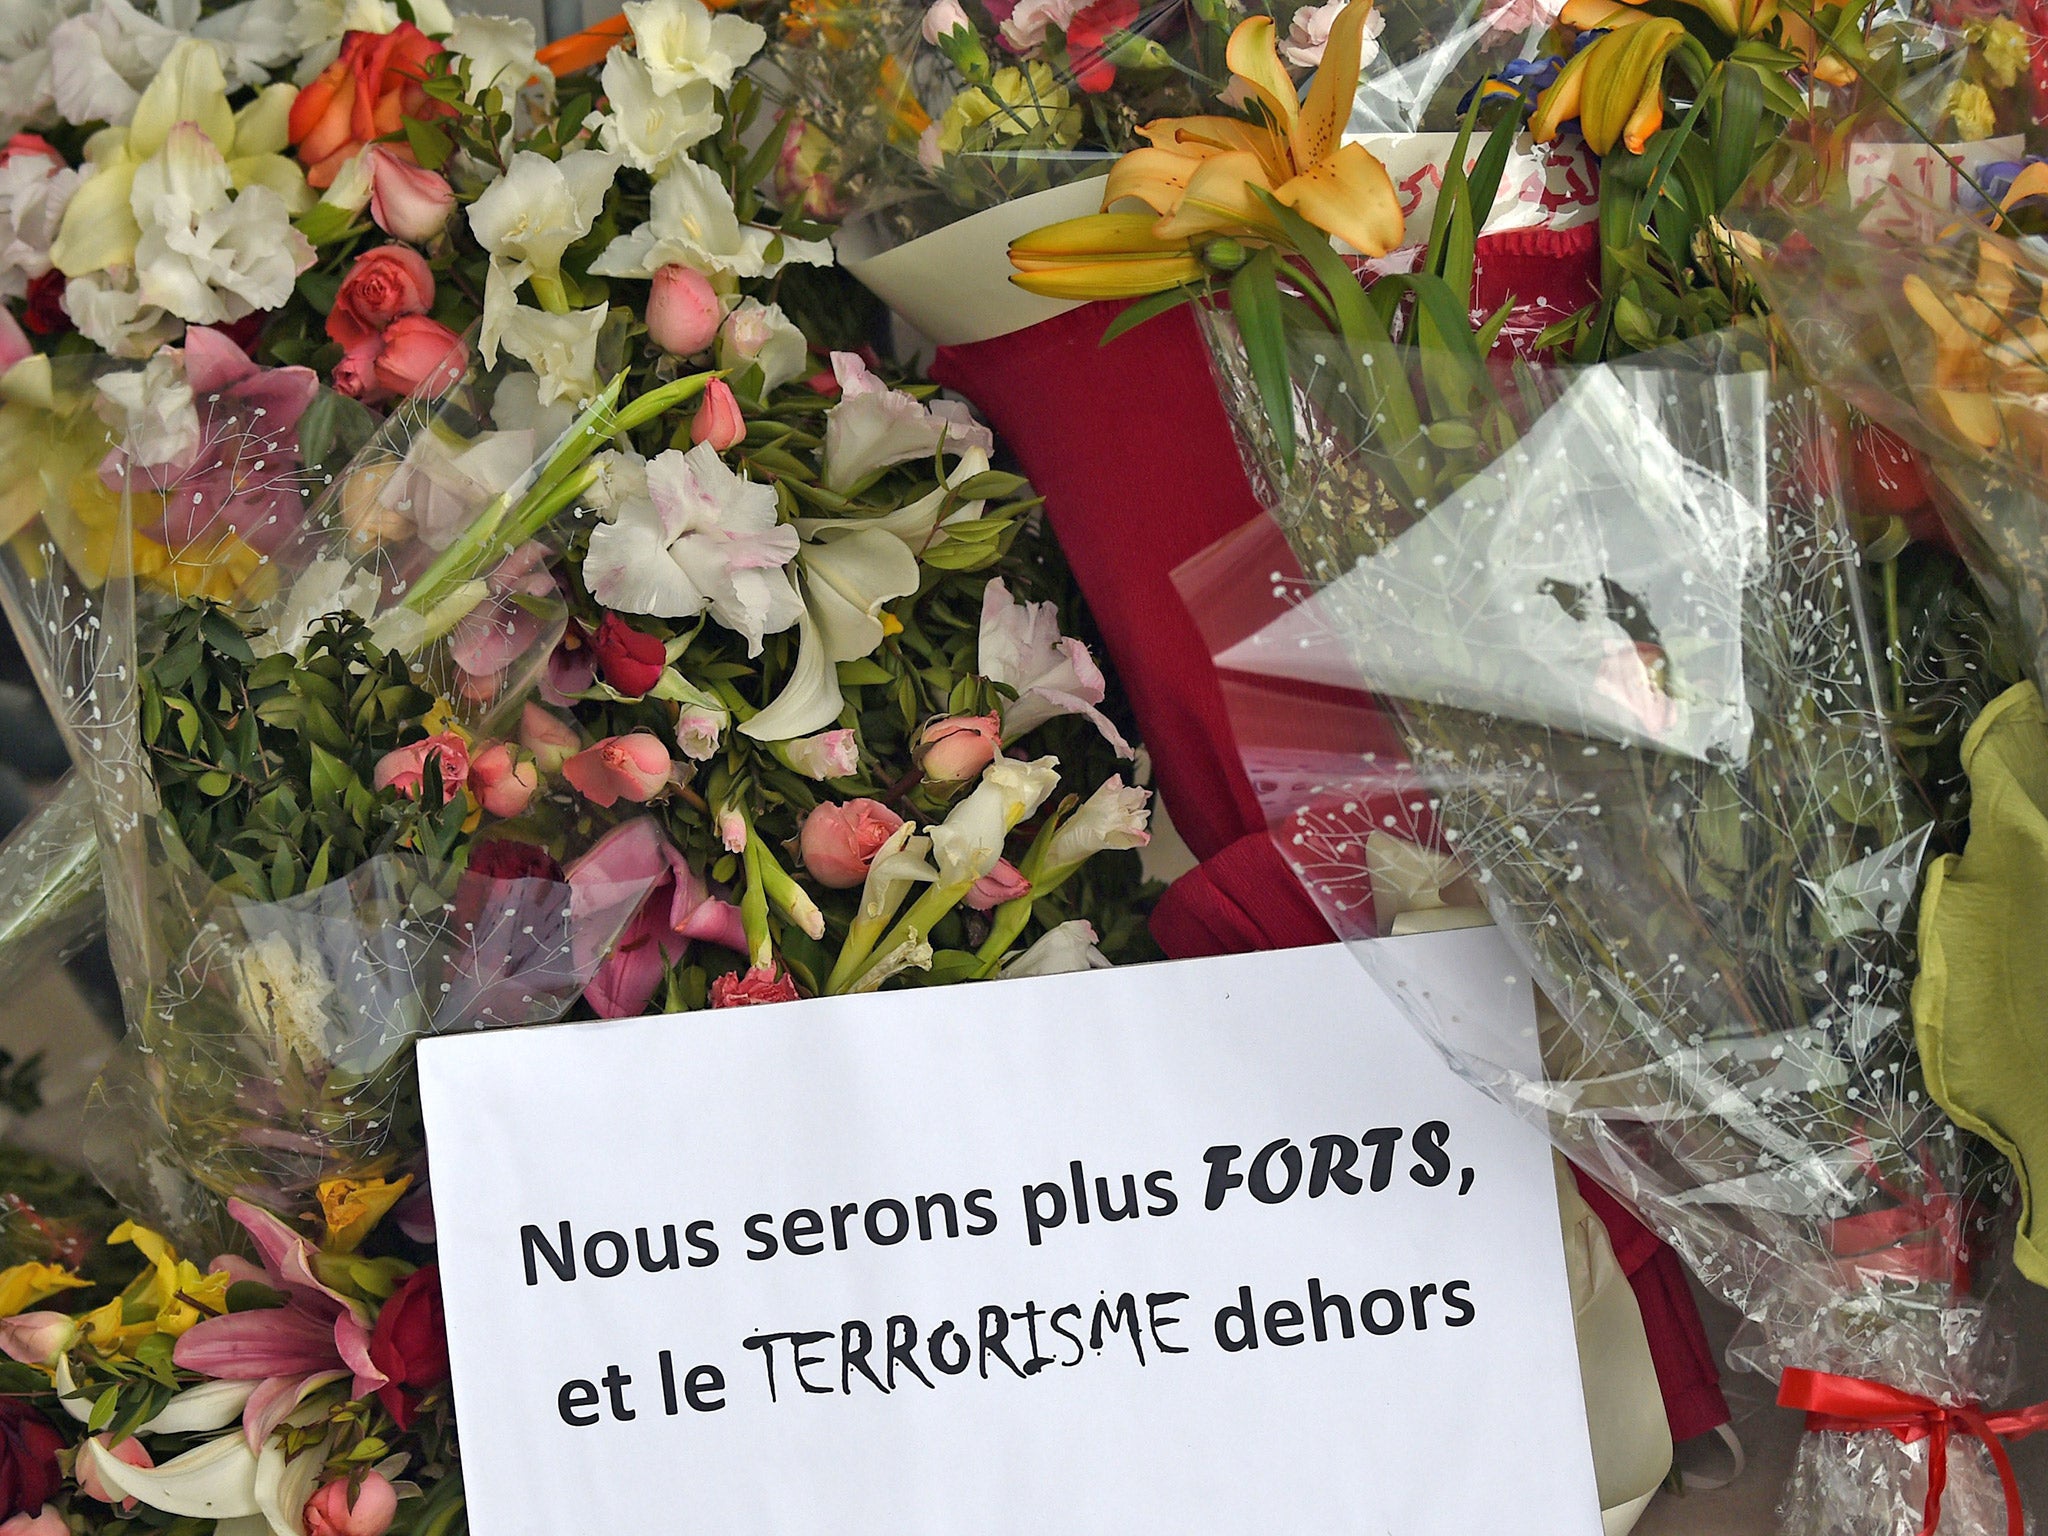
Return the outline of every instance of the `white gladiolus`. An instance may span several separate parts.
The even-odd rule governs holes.
[[[478,102],[486,90],[495,87],[508,103],[539,70],[535,29],[530,21],[506,17],[466,14],[455,19],[446,46],[468,62],[467,99]]]
[[[658,89],[646,61],[622,49],[613,49],[602,70],[602,84],[609,108],[598,133],[604,148],[635,168],[661,178],[688,150],[718,130],[723,119],[715,107],[713,87],[706,81],[694,81],[669,92]]]
[[[720,91],[729,90],[737,73],[765,44],[766,34],[760,26],[741,17],[713,13],[698,0],[631,0],[622,7],[634,35],[638,56],[647,63],[656,88],[668,93],[701,81]]]
[[[853,353],[833,353],[831,362],[841,390],[841,400],[827,412],[824,454],[825,485],[842,493],[882,468],[910,460],[930,457],[942,449],[961,454],[971,449],[993,451],[994,436],[964,405],[940,400],[925,405],[907,393],[889,388]]]
[[[80,173],[65,166],[61,159],[35,151],[18,151],[0,155],[0,299],[19,300],[25,296],[30,282],[50,271],[50,248],[56,238],[66,208],[81,179]]]
[[[1112,776],[1062,825],[1045,848],[1042,867],[1050,874],[1072,868],[1104,850],[1141,848],[1150,842],[1148,803],[1152,792],[1141,787],[1124,785],[1120,776]]]
[[[1098,934],[1087,920],[1075,919],[1063,923],[1045,933],[1027,950],[1004,963],[1000,974],[1007,978],[1056,975],[1079,971],[1110,968],[1112,964],[1096,946]]]
[[[523,265],[538,290],[558,283],[562,253],[590,231],[617,172],[618,160],[608,153],[580,150],[563,155],[558,162],[531,151],[516,152],[505,175],[488,187],[469,209],[470,230],[496,263]]]
[[[804,373],[808,360],[808,345],[802,332],[775,303],[764,304],[751,297],[741,299],[724,320],[717,339],[717,362],[721,368],[737,371],[752,363],[762,370],[762,393],[763,397]]]
[[[1081,714],[1090,720],[1119,755],[1130,757],[1133,750],[1096,706],[1107,696],[1107,682],[1083,642],[1060,634],[1058,613],[1054,603],[1017,603],[1000,577],[987,583],[978,637],[978,668],[982,676],[1011,688],[1016,694],[1001,709],[1004,742],[1017,739],[1048,719],[1065,714]]]
[[[1058,785],[1058,759],[1045,757],[1029,762],[997,756],[984,771],[974,790],[954,806],[944,823],[930,830],[933,855],[941,887],[965,890],[989,872],[1001,856],[1008,833],[1035,812]]]
[[[711,277],[761,278],[771,276],[789,261],[829,266],[833,259],[829,242],[792,240],[771,229],[739,223],[730,194],[716,171],[693,160],[680,160],[653,189],[649,220],[613,240],[590,268],[593,275],[651,279],[660,267],[680,263]],[[770,260],[770,248],[779,242],[783,252],[781,261]]]

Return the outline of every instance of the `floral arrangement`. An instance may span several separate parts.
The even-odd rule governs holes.
[[[1142,955],[1147,799],[1109,682],[1073,625],[1071,585],[1030,493],[968,410],[885,368],[802,192],[777,173],[784,142],[747,67],[767,37],[755,22],[684,0],[629,5],[623,22],[542,50],[524,24],[412,6],[257,0],[215,14],[66,1],[45,7],[7,57],[23,120],[0,171],[9,235],[0,245],[0,455],[8,487],[0,581],[81,749],[131,1045],[99,1095],[117,1152],[95,1170],[138,1220],[100,1226],[128,1266],[85,1244],[26,1253],[0,1280],[0,1532],[172,1530],[362,1536],[461,1529],[462,1500],[410,1043],[441,1029],[770,1003],[817,995],[1083,968]]]

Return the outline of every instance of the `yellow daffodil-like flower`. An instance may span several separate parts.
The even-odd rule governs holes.
[[[151,1266],[133,1280],[119,1297],[79,1319],[86,1339],[104,1353],[130,1353],[142,1340],[156,1333],[176,1338],[207,1316],[225,1313],[232,1276],[223,1270],[205,1274],[189,1261],[181,1260],[168,1242],[152,1230],[125,1221],[106,1238],[110,1244],[132,1243]]]
[[[1279,58],[1272,18],[1253,15],[1236,26],[1225,59],[1246,98],[1256,103],[1264,121],[1208,116],[1158,120],[1140,129],[1150,145],[1122,156],[1106,182],[1104,208],[1131,198],[1151,208],[1158,218],[1111,211],[1036,231],[1012,245],[1013,281],[1032,292],[1059,298],[1119,297],[1169,288],[1199,275],[1196,247],[1218,238],[1261,244],[1281,243],[1283,231],[1265,196],[1365,255],[1380,256],[1400,245],[1405,227],[1398,197],[1383,164],[1362,146],[1341,142],[1359,80],[1362,41],[1373,0],[1351,0],[1332,25],[1324,59],[1303,102]]]
[[[1950,87],[1944,103],[1944,110],[1952,120],[1958,139],[1964,142],[1977,142],[1991,137],[1996,131],[1996,114],[1988,93],[1981,84],[1960,80]]]
[[[1979,235],[1975,286],[1968,292],[1942,292],[1916,272],[1904,279],[1902,296],[1934,336],[1935,354],[1930,374],[1915,382],[1938,408],[1933,421],[1973,449],[2010,454],[2036,475],[2048,470],[2048,320],[2043,313],[2043,295],[2048,275],[2031,264],[2021,271],[2022,249],[1996,237]]]
[[[1032,62],[1026,70],[1009,66],[997,71],[987,83],[960,91],[939,120],[938,146],[945,155],[957,154],[966,146],[968,135],[985,127],[997,143],[1006,140],[1026,140],[1038,147],[1066,148],[1078,141],[1083,117],[1068,91],[1045,62]]]
[[[1542,94],[1531,122],[1531,135],[1539,144],[1555,139],[1564,123],[1576,117],[1587,144],[1596,154],[1607,155],[1618,140],[1638,155],[1663,123],[1663,71],[1666,58],[1685,36],[1684,24],[1671,18],[1646,16],[1617,6],[1634,19],[1577,51],[1565,64],[1557,79]]]
[[[409,1174],[391,1182],[380,1177],[362,1180],[337,1178],[320,1182],[317,1192],[327,1230],[326,1252],[352,1253],[398,1202],[413,1181]]]
[[[60,1265],[30,1261],[0,1271],[0,1317],[11,1316],[26,1310],[66,1289],[84,1288],[92,1284]]]
[[[1972,34],[1979,43],[1986,67],[1995,85],[2001,89],[2011,89],[2028,66],[2029,46],[2027,35],[2010,19],[1997,17],[1983,24],[1981,32],[1972,28]]]
[[[164,154],[178,125],[191,122],[218,152],[236,191],[261,185],[279,194],[291,214],[303,213],[315,200],[297,163],[286,155],[288,119],[297,88],[285,83],[268,86],[238,112],[230,107],[217,51],[208,43],[185,40],[173,48],[139,102],[128,126],[103,129],[86,143],[86,157],[92,171],[71,200],[50,253],[52,264],[71,278],[116,267],[133,267],[141,231],[131,201],[139,169]]]

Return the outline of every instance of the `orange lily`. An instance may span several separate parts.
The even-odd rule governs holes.
[[[2015,454],[2034,474],[2048,470],[2048,320],[2043,314],[2044,274],[2030,266],[2022,273],[2014,248],[1996,236],[1979,235],[1976,283],[1972,291],[1944,295],[1917,272],[1903,280],[1903,298],[1934,336],[1935,351],[1930,390],[1954,436],[1981,452],[1999,449]]]
[[[1225,53],[1228,68],[1259,107],[1263,122],[1209,115],[1158,120],[1139,129],[1149,146],[1123,155],[1107,179],[1104,208],[1133,198],[1158,216],[1107,212],[1037,231],[1012,244],[1013,282],[1033,292],[1060,298],[1124,297],[1163,290],[1200,276],[1199,245],[1221,237],[1265,245],[1282,242],[1283,230],[1261,193],[1363,254],[1381,256],[1402,243],[1405,221],[1385,165],[1360,145],[1341,143],[1360,75],[1363,32],[1373,0],[1351,0],[1332,25],[1324,60],[1303,103],[1279,58],[1272,19],[1250,16],[1234,30]]]
[[[581,31],[551,42],[538,51],[536,60],[558,76],[568,75],[602,64],[611,50],[630,36],[630,26],[622,13],[599,22]]]
[[[1585,141],[1596,154],[1607,155],[1618,139],[1638,155],[1663,123],[1663,72],[1665,59],[1686,34],[1683,24],[1673,19],[1636,14],[1635,18],[1574,53],[1540,98],[1530,126],[1533,139],[1540,143],[1555,139],[1565,121],[1578,117]]]

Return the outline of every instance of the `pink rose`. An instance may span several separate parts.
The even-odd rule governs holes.
[[[594,746],[569,758],[563,765],[563,774],[580,793],[600,807],[609,807],[621,799],[645,803],[667,786],[673,761],[659,739],[646,731],[625,735],[605,738]]]
[[[341,361],[334,366],[331,382],[336,391],[349,397],[369,403],[381,402],[386,393],[378,383],[376,372],[377,359],[382,350],[381,337],[373,337],[345,351]]]
[[[0,1319],[0,1352],[20,1363],[32,1365],[48,1365],[76,1339],[79,1329],[70,1317],[62,1313],[44,1310],[20,1313]]]
[[[454,193],[445,178],[414,163],[409,152],[392,144],[373,144],[367,152],[372,186],[369,211],[378,228],[400,240],[422,245],[438,236],[447,225],[455,205]]]
[[[957,30],[972,30],[972,23],[959,0],[938,0],[926,10],[921,26],[922,36],[928,44],[936,46],[942,38]]]
[[[327,336],[350,350],[379,337],[399,317],[425,315],[432,307],[437,287],[425,258],[408,246],[393,244],[374,249],[359,255],[340,285],[326,321]]]
[[[44,1504],[38,1514],[32,1516],[25,1512],[18,1513],[0,1524],[0,1536],[71,1536],[70,1527],[53,1505]]]
[[[444,801],[452,799],[462,790],[468,778],[470,763],[467,746],[459,736],[443,732],[388,752],[378,763],[373,774],[374,787],[380,790],[393,789],[407,799],[418,798],[429,757],[438,759]]]
[[[436,398],[459,382],[468,368],[467,352],[460,335],[422,314],[402,317],[387,327],[382,336],[383,346],[374,363],[378,386],[394,395],[420,395],[429,399]]]
[[[736,396],[723,379],[714,379],[707,387],[692,426],[691,437],[694,444],[709,444],[720,454],[742,442],[746,435],[747,427]]]
[[[744,974],[729,973],[714,979],[710,989],[710,1003],[713,1008],[760,1005],[796,1000],[800,995],[793,979],[778,966],[752,968]]]
[[[972,886],[964,899],[967,905],[974,910],[986,912],[1006,902],[1029,894],[1031,884],[1009,860],[999,858],[995,866]]]
[[[541,772],[550,774],[559,773],[566,761],[583,747],[581,737],[574,727],[530,700],[523,708],[519,730],[520,745],[534,758]]]
[[[913,759],[928,780],[940,783],[961,783],[977,777],[993,758],[1001,744],[1000,720],[992,715],[946,717],[927,722],[913,739]]]
[[[492,742],[473,756],[467,783],[487,813],[502,818],[517,816],[525,811],[538,790],[539,776],[535,762],[530,759],[522,760],[509,743]]]
[[[809,778],[821,781],[852,775],[858,767],[858,743],[852,729],[840,728],[783,743],[781,748],[790,767]]]
[[[385,1536],[396,1514],[397,1498],[393,1485],[377,1471],[367,1471],[351,1502],[348,1478],[338,1478],[321,1487],[305,1505],[302,1517],[308,1536]]]
[[[124,1512],[133,1510],[137,1504],[136,1498],[121,1496],[108,1489],[100,1476],[93,1457],[81,1455],[76,1464],[75,1476],[80,1491],[89,1497],[106,1504],[118,1504]],[[140,1469],[152,1469],[155,1464],[148,1450],[132,1434],[116,1444],[110,1443],[106,1434],[93,1437],[95,1445],[120,1463]]]
[[[876,853],[902,823],[902,818],[880,802],[867,798],[856,798],[840,804],[822,804],[813,809],[804,822],[799,837],[800,856],[808,873],[823,886],[834,889],[849,889],[863,884]]]
[[[716,336],[723,316],[723,304],[705,276],[688,267],[672,263],[655,271],[645,320],[651,340],[665,351],[679,357],[695,356],[709,348]]]

